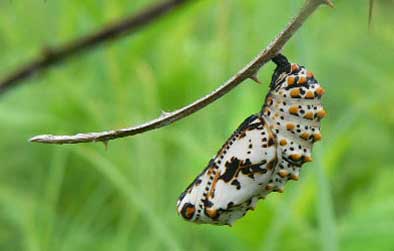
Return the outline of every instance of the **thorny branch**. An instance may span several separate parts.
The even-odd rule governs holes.
[[[54,65],[82,52],[90,50],[105,42],[116,39],[136,31],[140,28],[149,24],[158,19],[162,16],[189,2],[193,2],[190,0],[168,0],[152,6],[135,15],[132,15],[115,23],[111,24],[96,32],[85,36],[65,44],[56,48],[44,48],[42,55],[17,69],[3,79],[0,79],[0,95],[22,83],[22,81],[32,76],[45,70]]]
[[[305,21],[320,5],[325,4],[333,7],[331,0],[307,0],[299,13],[277,37],[253,60],[221,86],[211,93],[184,107],[173,112],[163,114],[158,118],[143,124],[133,127],[122,129],[99,132],[86,133],[82,133],[74,135],[42,135],[36,136],[30,139],[31,142],[47,143],[52,144],[71,144],[93,142],[100,141],[106,143],[110,140],[142,133],[151,130],[166,126],[191,114],[203,108],[221,97],[248,78],[258,81],[256,75],[260,68],[273,57],[280,52],[283,47],[299,28],[303,25]]]

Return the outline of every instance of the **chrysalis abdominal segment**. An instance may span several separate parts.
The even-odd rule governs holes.
[[[312,161],[311,153],[313,144],[321,139],[320,128],[320,121],[326,114],[321,103],[321,97],[324,93],[324,89],[319,84],[312,73],[300,65],[289,63],[286,57],[280,54],[272,59],[277,66],[273,74],[269,92],[266,97],[263,107],[259,113],[249,116],[238,128],[222,147],[204,170],[195,179],[181,195],[177,203],[177,211],[186,220],[197,223],[204,223],[220,225],[232,225],[234,221],[245,215],[248,210],[254,209],[258,200],[264,198],[271,192],[283,192],[284,187],[288,180],[298,180],[300,168],[304,163]]]

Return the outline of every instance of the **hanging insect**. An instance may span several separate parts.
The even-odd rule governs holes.
[[[222,225],[232,225],[234,221],[245,215],[248,210],[254,209],[258,200],[264,198],[271,192],[283,192],[284,187],[288,180],[298,180],[300,168],[304,163],[312,161],[311,153],[313,144],[321,139],[320,128],[320,120],[325,117],[326,113],[321,104],[321,99],[324,91],[311,72],[306,70],[303,66],[289,63],[286,57],[280,54],[271,59],[277,66],[272,77],[270,88],[261,111],[257,114],[249,116],[238,128],[204,169],[181,195],[177,203],[177,212],[185,219],[192,222]]]

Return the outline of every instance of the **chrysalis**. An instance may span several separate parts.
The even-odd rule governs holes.
[[[312,161],[311,154],[313,143],[321,139],[320,128],[320,120],[327,114],[320,103],[324,91],[311,72],[297,64],[291,64],[284,56],[279,54],[272,60],[277,66],[272,77],[270,88],[261,111],[257,114],[249,116],[238,128],[222,147],[204,170],[195,179],[181,195],[177,203],[177,212],[185,219],[192,222],[222,225],[232,225],[234,221],[245,215],[248,210],[254,209],[258,200],[265,197],[272,192],[282,192],[288,180],[298,180],[300,167],[305,163]]]

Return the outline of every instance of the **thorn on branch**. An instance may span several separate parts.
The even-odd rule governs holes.
[[[106,152],[108,149],[108,147],[109,143],[108,145],[109,141],[107,140],[103,140],[102,143],[104,144],[105,150]]]
[[[260,84],[263,83],[258,79],[257,72],[255,74],[250,77],[250,79],[251,79],[257,83]]]
[[[334,3],[330,0],[323,0],[325,1],[325,5],[326,4],[332,8],[336,7],[335,6]]]
[[[166,117],[171,115],[171,112],[167,112],[163,110],[161,112],[160,118],[161,116],[161,118]]]

